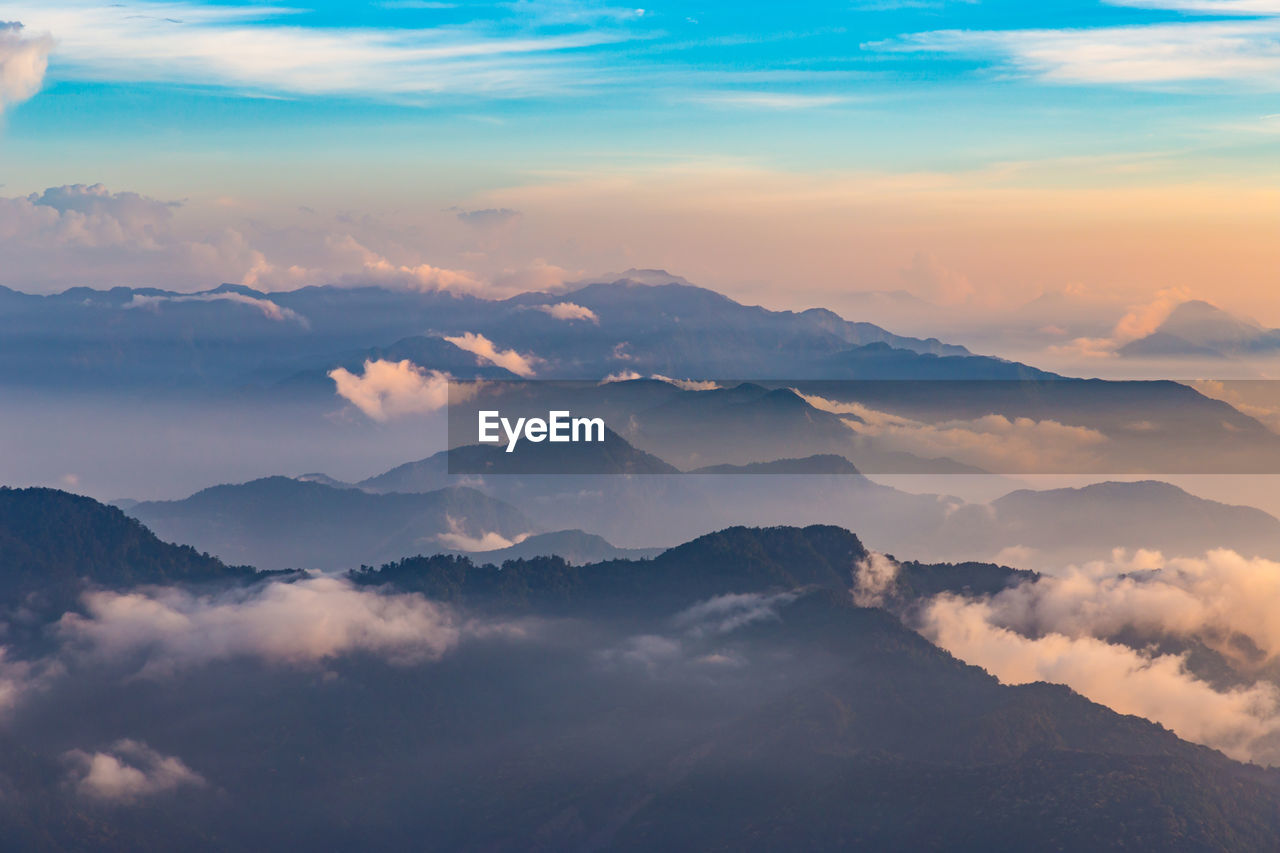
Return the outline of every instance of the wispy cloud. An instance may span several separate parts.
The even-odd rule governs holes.
[[[211,293],[151,295],[135,294],[130,302],[124,305],[125,309],[140,308],[148,308],[156,311],[164,303],[215,302],[224,302],[246,306],[256,310],[268,319],[279,322],[292,321],[306,328],[310,325],[306,317],[292,310],[267,299],[256,298],[242,293],[224,291]]]
[[[522,377],[532,377],[535,372],[534,365],[542,359],[530,354],[521,354],[513,349],[501,350],[491,341],[482,334],[467,332],[457,336],[444,336],[445,340],[464,350],[476,355],[478,359],[506,369]]]
[[[1134,25],[1049,29],[976,30],[943,30],[913,34],[864,46],[869,48],[897,52],[950,54],[993,59],[1011,71],[1050,82],[1094,84],[1162,84],[1221,80],[1275,89],[1280,78],[1280,4],[1274,0],[1113,0],[1112,4],[1236,19],[1232,20],[1193,20]]]
[[[777,110],[796,110],[820,108],[832,106],[846,102],[848,98],[836,95],[770,92],[764,91],[744,91],[742,92],[719,92],[697,96],[693,100],[699,103],[717,106]]]
[[[545,27],[532,7],[517,22],[500,25],[492,21],[419,28],[326,28],[302,26],[297,9],[243,4],[210,6],[189,2],[138,2],[114,4],[84,0],[56,0],[44,3],[11,5],[6,11],[32,30],[52,35],[56,42],[55,66],[86,79],[218,86],[289,95],[336,95],[404,97],[446,93],[522,96],[574,89],[589,78],[577,54],[581,49],[624,41],[634,37],[619,26],[626,16],[586,19],[578,26]]]

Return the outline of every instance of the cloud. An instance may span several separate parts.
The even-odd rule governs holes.
[[[431,413],[448,405],[451,376],[443,372],[420,368],[407,359],[396,362],[379,359],[365,360],[362,375],[357,375],[341,367],[329,371],[328,375],[336,384],[336,393],[373,420],[383,422],[402,415]]]
[[[1167,0],[1163,2],[1128,2],[1121,4],[1182,11],[1258,16],[1250,20],[1173,22],[1131,26],[1025,30],[943,30],[910,35],[865,46],[892,51],[940,53],[1003,59],[1011,70],[1050,82],[1085,84],[1160,84],[1205,81],[1245,83],[1273,90],[1280,78],[1280,27],[1274,2],[1185,1]]]
[[[693,98],[695,102],[718,106],[750,108],[787,111],[820,108],[832,106],[846,102],[849,99],[843,96],[755,91],[757,92],[722,92],[703,95]]]
[[[17,705],[28,692],[45,686],[51,678],[55,677],[61,673],[61,667],[50,661],[27,661],[10,658],[8,647],[0,646],[0,715],[5,714]]]
[[[474,227],[487,228],[504,225],[518,220],[522,215],[519,211],[507,208],[487,208],[476,210],[458,210],[455,215],[460,222]]]
[[[1107,358],[1115,356],[1118,349],[1128,343],[1153,334],[1179,305],[1191,298],[1190,290],[1183,287],[1159,289],[1151,300],[1130,305],[1109,336],[1104,338],[1090,337],[1077,338],[1067,344],[1057,345],[1047,348],[1050,353],[1064,355],[1077,355],[1090,358]]]
[[[977,600],[943,596],[931,602],[922,615],[921,631],[944,648],[1010,682],[1059,681],[1122,713],[1134,713],[1165,724],[1183,737],[1218,748],[1234,757],[1280,764],[1280,689],[1274,680],[1280,658],[1280,563],[1220,549],[1199,558],[1168,559],[1150,550],[1117,550],[1109,561],[1095,561],[1003,591],[989,599]],[[1242,682],[1229,689],[1212,686],[1192,671],[1185,654],[1159,653],[1158,648],[1174,640],[1174,649],[1189,643],[1202,644],[1220,654]]]
[[[32,98],[41,88],[47,69],[49,55],[53,47],[53,40],[47,36],[26,37],[22,23],[0,21],[0,115],[9,107]]]
[[[78,793],[88,799],[123,804],[131,804],[143,799],[185,787],[204,787],[207,781],[175,756],[166,756],[138,741],[123,739],[116,742],[106,751],[90,753],[79,750],[68,751],[64,757],[76,766],[71,773],[71,781]]]
[[[1243,15],[1247,16],[1266,15],[1280,15],[1280,0],[1105,0],[1109,5],[1203,13],[1211,15]]]
[[[291,583],[268,583],[253,588],[203,596],[177,588],[142,589],[126,593],[99,591],[84,596],[85,615],[66,613],[56,626],[58,635],[89,658],[113,661],[141,661],[139,674],[152,678],[222,660],[253,658],[272,664],[306,666],[356,652],[375,653],[401,665],[437,660],[469,634],[483,633],[483,626],[462,620],[454,611],[415,594],[387,594],[358,588],[339,578],[319,577]]]
[[[246,294],[234,292],[209,293],[174,295],[147,295],[135,294],[129,303],[124,304],[124,308],[155,308],[164,303],[209,302],[226,302],[248,306],[257,310],[268,319],[279,322],[294,321],[306,329],[310,324],[306,317],[286,307],[281,306],[271,300],[257,298]]]
[[[121,246],[154,251],[160,249],[168,236],[175,205],[130,192],[112,192],[100,184],[77,184],[50,188],[24,197],[0,198],[0,239],[20,241],[52,248],[73,247],[99,248]]]
[[[533,365],[541,360],[532,355],[522,355],[513,350],[499,350],[491,341],[481,334],[468,332],[458,336],[443,336],[445,340],[464,350],[475,354],[478,358],[508,370],[519,376],[527,378],[533,376],[535,372]]]
[[[1133,714],[1164,724],[1184,738],[1213,747],[1236,759],[1276,762],[1280,755],[1266,745],[1280,730],[1280,690],[1266,681],[1237,689],[1219,690],[1188,672],[1184,656],[1154,654],[1092,637],[1072,637],[1053,632],[1032,638],[993,623],[988,604],[945,596],[935,599],[922,616],[922,633],[936,644],[968,662],[983,667],[1005,683],[1053,682],[1066,684],[1081,694],[1122,714]]]
[[[343,95],[419,101],[430,96],[529,97],[568,92],[592,83],[589,48],[633,39],[618,17],[606,28],[596,19],[568,22],[551,32],[539,32],[538,7],[530,7],[520,28],[485,15],[472,22],[431,27],[316,27],[299,18],[300,9],[247,3],[210,5],[184,0],[137,0],[121,4],[80,0],[8,3],[7,12],[56,37],[61,73],[83,80],[215,86],[260,93],[299,95]]]
[[[686,391],[710,391],[719,389],[721,387],[719,383],[708,380],[676,379],[660,374],[652,374],[650,378],[661,381],[679,388]]]
[[[654,674],[661,670],[688,664],[698,667],[738,666],[744,662],[737,654],[717,647],[726,635],[750,625],[780,619],[779,610],[799,598],[799,592],[769,593],[724,594],[695,604],[671,617],[671,635],[649,634],[630,637],[615,647],[603,650],[596,655],[603,664],[638,666]]]
[[[591,309],[569,302],[561,302],[548,305],[535,306],[535,309],[544,312],[557,319],[568,321],[583,320],[598,324],[599,318]]]
[[[899,566],[894,560],[880,553],[872,553],[855,565],[852,595],[855,604],[860,607],[879,607],[884,605],[887,595],[897,578]]]
[[[687,391],[710,391],[719,389],[721,385],[715,381],[707,380],[676,379],[660,374],[651,374],[648,378],[666,383]],[[623,382],[644,379],[644,375],[632,370],[624,370],[607,375],[599,384],[607,384],[615,382]]]
[[[683,660],[685,654],[683,645],[678,639],[657,635],[639,635],[625,639],[618,647],[601,651],[598,656],[601,661],[607,664],[623,664],[640,667],[652,671],[663,665],[677,663]]]
[[[1035,472],[1081,470],[1095,467],[1099,461],[1098,452],[1108,441],[1106,435],[1091,428],[1068,425],[1052,420],[1035,420],[1023,417],[1011,418],[996,414],[968,420],[954,420],[928,423],[872,409],[860,403],[832,401],[818,396],[800,394],[811,406],[834,414],[853,415],[858,419],[844,421],[856,439],[874,450],[910,453],[928,458],[946,457],[994,472]]]
[[[509,539],[496,532],[488,531],[475,535],[468,533],[460,521],[451,516],[446,516],[449,528],[448,532],[438,534],[435,538],[441,544],[450,549],[468,552],[484,552],[508,548],[523,541],[529,537],[529,533],[518,534],[514,539]]]
[[[695,605],[677,614],[672,621],[674,626],[695,638],[711,635],[728,633],[757,622],[779,619],[778,610],[798,598],[798,594],[789,592],[773,594],[749,593],[721,595]]]

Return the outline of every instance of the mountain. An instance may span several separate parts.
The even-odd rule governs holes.
[[[1155,481],[1136,482],[1105,482],[1082,487],[1040,491],[1018,490],[996,500],[988,506],[968,506],[955,510],[933,540],[937,546],[967,553],[975,558],[993,557],[1007,546],[1021,546],[1039,553],[1027,555],[1026,560],[1060,566],[1065,562],[1105,558],[1112,548],[1161,550],[1166,556],[1199,556],[1212,549],[1227,547],[1246,555],[1280,558],[1280,520],[1253,507],[1229,505],[1197,497],[1173,485]]]
[[[762,474],[773,475],[826,475],[835,474],[858,475],[858,470],[851,462],[842,456],[831,454],[820,454],[796,459],[782,459],[769,462],[750,463],[743,465],[715,465],[693,470],[690,474],[718,475],[731,474],[758,475]]]
[[[353,572],[349,587],[332,577],[252,593],[193,598],[183,581],[162,592],[140,590],[90,634],[113,644],[65,648],[37,687],[21,689],[0,733],[0,825],[7,850],[255,850],[281,847],[381,850],[677,849],[1146,850],[1265,851],[1280,845],[1280,773],[1236,762],[1138,717],[1119,715],[1058,685],[1009,685],[937,648],[886,609],[854,606],[848,586],[867,550],[857,535],[836,526],[721,529],[647,560],[616,560],[581,566],[545,556],[493,565],[448,555],[411,558]],[[998,565],[904,563],[891,594],[907,603],[941,592],[988,594],[1030,577]],[[438,655],[415,658],[404,645],[427,629],[455,642]],[[268,654],[321,644],[323,658],[252,657],[260,642]],[[369,642],[349,653],[323,644],[335,638]],[[42,662],[5,659],[5,676]],[[110,534],[95,546],[87,536],[76,547],[109,552]]]
[[[1120,355],[1128,357],[1190,357],[1229,358],[1280,351],[1280,330],[1266,329],[1251,320],[1240,318],[1202,300],[1194,300],[1180,303],[1151,334],[1128,343],[1119,350]]]
[[[50,606],[68,606],[86,586],[120,589],[147,583],[195,583],[251,580],[257,572],[244,566],[230,566],[187,545],[174,545],[163,541],[136,520],[125,515],[120,509],[62,491],[42,488],[14,489],[0,486],[0,604],[7,608],[30,596],[46,599]]]
[[[164,537],[189,542],[224,558],[272,569],[298,568],[342,571],[361,564],[425,552],[506,546],[532,531],[530,523],[516,508],[467,487],[448,487],[422,494],[373,494],[354,488],[335,488],[319,482],[306,482],[284,477],[270,477],[242,484],[214,486],[179,501],[141,502],[128,512]]]
[[[46,297],[17,293],[0,301],[0,356],[10,368],[4,381],[39,388],[158,388],[186,392],[253,387],[333,393],[324,375],[337,366],[357,371],[366,358],[408,359],[421,366],[467,377],[507,378],[512,374],[443,339],[469,333],[485,336],[500,349],[512,349],[539,359],[538,377],[597,379],[624,370],[684,377],[777,378],[849,375],[849,368],[827,359],[872,344],[892,348],[894,373],[911,375],[915,356],[930,355],[924,370],[935,370],[936,357],[971,357],[966,349],[936,340],[899,336],[871,323],[848,321],[823,308],[791,313],[746,305],[657,271],[632,271],[613,281],[592,283],[553,294],[527,293],[502,301],[449,293],[327,286],[269,293],[231,284],[193,294],[147,288],[73,289]],[[1003,360],[972,357],[972,369],[1002,371]],[[869,362],[856,367],[857,376],[879,367]],[[573,306],[566,315],[557,305]]]
[[[603,537],[580,530],[564,530],[532,535],[509,547],[487,551],[470,552],[475,560],[500,564],[515,560],[527,560],[539,557],[558,557],[573,565],[589,564],[622,559],[638,560],[658,556],[664,549],[658,548],[618,548]]]

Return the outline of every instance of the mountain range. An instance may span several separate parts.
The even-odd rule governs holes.
[[[413,558],[355,571],[347,581],[282,577],[255,591],[187,593],[177,568],[150,574],[145,560],[128,580],[141,586],[120,600],[137,606],[57,620],[52,639],[79,625],[82,643],[106,629],[107,612],[145,633],[153,612],[178,602],[205,631],[227,622],[234,654],[202,663],[172,626],[131,654],[66,645],[53,669],[34,657],[37,645],[12,650],[6,666],[47,667],[42,682],[21,692],[0,735],[0,825],[8,849],[205,850],[260,849],[284,842],[318,848],[479,850],[872,848],[921,850],[1118,849],[1268,850],[1280,843],[1280,778],[1274,770],[1236,762],[1141,718],[1120,715],[1059,685],[1007,685],[939,649],[902,621],[900,610],[937,593],[987,594],[1035,580],[1030,574],[987,564],[902,563],[881,607],[856,607],[849,588],[869,552],[856,535],[835,526],[728,528],[672,548],[656,558],[574,566],[554,556],[483,565],[453,555]],[[356,601],[371,614],[435,613],[473,636],[440,656],[417,659],[393,651],[333,652],[316,665],[270,654],[315,642],[350,619]],[[139,541],[135,554],[181,555],[194,570],[204,557],[156,541],[120,513],[82,499],[31,491],[7,494],[3,512],[35,514],[54,502],[63,509],[51,529],[83,530],[76,546],[113,554],[119,542]],[[46,530],[9,525],[8,549],[34,555],[48,548]],[[278,629],[295,604],[311,615],[306,632]],[[137,672],[138,665],[168,660],[171,669]],[[99,776],[73,775],[92,756]],[[335,594],[346,609],[313,610]]]

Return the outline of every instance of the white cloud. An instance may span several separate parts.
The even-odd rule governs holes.
[[[65,757],[76,766],[71,773],[71,780],[79,794],[91,799],[122,804],[132,804],[142,799],[186,787],[201,787],[207,784],[204,778],[175,756],[166,756],[137,741],[124,739],[115,743],[106,751],[90,753],[79,750],[67,752]]]
[[[876,607],[883,606],[887,595],[897,578],[899,566],[895,561],[883,554],[873,552],[855,565],[852,595],[855,604],[860,607]]]
[[[1108,440],[1104,433],[1085,427],[1068,425],[1052,420],[1035,420],[1023,417],[1011,418],[995,414],[968,420],[956,420],[928,423],[872,409],[862,404],[833,401],[817,396],[800,394],[813,407],[830,413],[855,416],[860,420],[844,420],[853,435],[876,451],[905,452],[928,458],[946,457],[994,472],[1081,470],[1096,466],[1099,460],[1097,453]]]
[[[481,552],[492,551],[508,548],[525,540],[531,534],[527,533],[518,534],[514,539],[509,539],[494,531],[483,531],[478,535],[468,532],[460,521],[451,516],[447,516],[449,531],[439,534],[435,537],[440,544],[451,549],[468,552]]]
[[[450,375],[439,371],[422,369],[406,359],[396,362],[380,359],[364,361],[362,374],[358,375],[340,367],[329,371],[328,376],[335,382],[337,394],[348,401],[373,420],[384,421],[403,415],[429,413],[445,407],[449,403]],[[459,386],[456,393],[467,393],[466,387]]]
[[[686,391],[710,391],[719,389],[721,385],[715,381],[707,380],[677,379],[660,374],[651,374],[648,378],[669,384]],[[632,370],[624,370],[607,375],[599,384],[607,384],[615,382],[623,382],[644,379],[644,375]]]
[[[50,188],[27,196],[0,198],[0,239],[21,241],[51,248],[79,247],[100,248],[125,245],[143,250],[157,251],[167,240],[175,205],[129,192],[112,192],[100,184],[89,185],[77,184]]]
[[[234,292],[171,295],[145,295],[135,294],[125,308],[156,308],[165,303],[204,302],[214,302],[223,301],[248,306],[260,312],[264,317],[278,322],[293,321],[304,327],[309,327],[309,322],[305,317],[289,308],[283,307],[270,300],[257,298],[246,294]]]
[[[385,594],[355,587],[338,578],[320,577],[289,583],[268,583],[253,588],[214,595],[201,595],[175,588],[141,589],[126,593],[99,591],[84,596],[86,615],[67,613],[58,624],[58,634],[91,658],[118,661],[142,660],[140,675],[160,676],[217,661],[248,657],[283,665],[311,665],[354,652],[378,653],[397,665],[437,660],[469,634],[480,633],[482,626],[465,622],[450,609],[415,594]]]
[[[934,600],[922,613],[921,631],[944,648],[1010,682],[1055,680],[1123,713],[1133,713],[1161,722],[1182,736],[1223,750],[1234,757],[1280,764],[1280,690],[1274,681],[1280,650],[1280,562],[1242,556],[1230,550],[1214,550],[1199,558],[1165,559],[1159,552],[1117,550],[1109,561],[1096,561],[1014,587],[983,601],[946,596]],[[1236,689],[1216,689],[1189,670],[1185,655],[1161,654],[1153,650],[1158,642],[1198,642],[1221,654],[1244,683]]]
[[[508,370],[516,375],[527,378],[535,374],[534,364],[540,360],[536,356],[519,354],[514,349],[500,350],[491,341],[481,334],[468,332],[458,336],[443,336],[445,340],[464,350],[472,353],[483,360]]]
[[[52,39],[47,36],[25,36],[22,23],[0,21],[0,114],[9,107],[27,100],[36,94],[41,87],[46,73],[49,54],[53,47]]]
[[[537,310],[544,312],[556,319],[568,321],[583,320],[598,323],[600,318],[590,309],[571,302],[561,302],[548,305],[535,306]]]
[[[676,379],[659,374],[653,374],[650,378],[661,381],[687,391],[710,391],[719,389],[721,386],[716,382],[708,380]]]
[[[1151,300],[1129,306],[1108,337],[1102,338],[1080,337],[1066,344],[1052,346],[1047,349],[1051,354],[1066,355],[1078,355],[1090,358],[1107,358],[1115,356],[1118,349],[1126,344],[1154,333],[1179,305],[1191,298],[1191,292],[1183,287],[1159,289]]]
[[[593,21],[545,35],[525,29],[501,30],[499,24],[481,20],[468,24],[422,28],[312,27],[289,21],[301,10],[252,4],[209,5],[180,0],[136,0],[120,4],[88,0],[48,0],[38,3],[10,3],[5,12],[53,35],[57,41],[56,61],[63,74],[89,80],[134,81],[220,86],[259,92],[301,95],[329,94],[405,98],[452,93],[491,96],[528,96],[567,91],[591,83],[591,73],[579,49],[627,40],[631,35],[616,27],[602,28]]]
[[[1243,15],[1247,16],[1266,15],[1280,15],[1280,0],[1105,0],[1109,5],[1204,13],[1212,15]]]
[[[847,98],[843,96],[753,91],[743,92],[722,92],[703,95],[692,99],[700,103],[723,106],[787,111],[819,108],[833,106],[846,102]]]
[[[1032,638],[995,624],[988,604],[946,596],[935,599],[923,615],[922,633],[932,641],[969,663],[982,666],[1005,683],[1055,682],[1066,684],[1090,699],[1124,714],[1137,714],[1165,725],[1184,738],[1216,748],[1237,759],[1276,762],[1280,755],[1266,745],[1280,730],[1280,689],[1263,681],[1241,689],[1219,690],[1188,672],[1183,656],[1158,655],[1092,637],[1074,637],[1052,632]]]
[[[1132,26],[999,31],[947,30],[915,34],[868,46],[895,51],[932,52],[1003,58],[1013,70],[1051,82],[1115,84],[1154,84],[1211,81],[1245,82],[1264,88],[1275,88],[1280,77],[1280,27],[1274,2],[1238,2],[1202,0],[1125,3],[1155,8],[1223,14],[1249,14],[1259,16],[1251,20],[1174,22]]]

